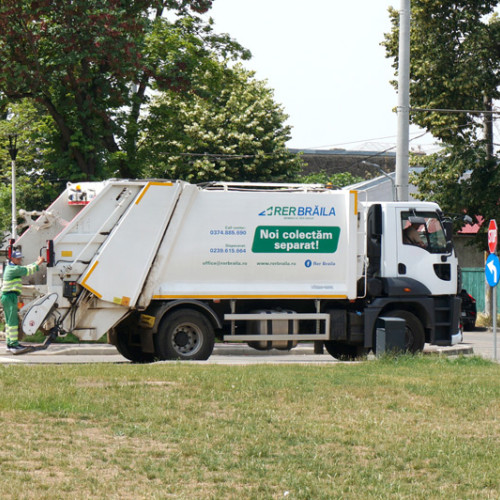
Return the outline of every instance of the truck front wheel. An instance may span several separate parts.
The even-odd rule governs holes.
[[[394,317],[403,319],[406,321],[405,340],[405,347],[408,352],[415,353],[420,352],[423,350],[425,342],[425,333],[423,325],[415,315],[405,310],[394,310],[382,315],[389,317]]]
[[[208,319],[201,313],[197,311],[189,309],[181,309],[173,312],[164,317],[155,338],[155,349],[159,359],[168,360],[176,359],[181,360],[205,360],[209,358],[213,350],[215,339],[214,329]]]

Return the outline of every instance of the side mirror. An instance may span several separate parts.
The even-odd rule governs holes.
[[[451,243],[452,242],[453,232],[453,222],[450,220],[445,220],[444,222],[443,220],[443,225],[447,243]]]
[[[453,241],[452,243],[453,235],[453,222],[450,220],[444,220],[443,222],[443,226],[445,234],[446,240],[446,249],[447,253],[451,255],[453,251]]]
[[[382,226],[382,208],[380,204],[375,204],[370,207],[368,215],[368,231],[369,237],[380,237],[383,231]]]

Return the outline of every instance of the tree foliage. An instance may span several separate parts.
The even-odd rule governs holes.
[[[0,212],[0,233],[10,227],[12,190],[11,186],[12,172],[11,157],[8,150],[9,144],[9,136],[14,137],[18,151],[15,164],[16,182],[16,206],[33,210],[43,210],[63,188],[66,181],[60,180],[49,159],[52,153],[50,137],[54,130],[52,121],[37,104],[27,100],[21,100],[4,109],[0,121],[0,136],[3,140],[0,150]]]
[[[482,215],[486,218],[500,217],[499,200],[500,175],[497,166],[497,158],[490,155],[490,146],[483,132],[484,122],[491,116],[470,112],[474,110],[487,110],[491,102],[499,98],[500,58],[500,22],[494,11],[498,2],[493,0],[411,0],[411,44],[410,81],[411,121],[427,130],[443,142],[443,150],[423,160],[420,156],[415,161],[426,167],[415,180],[422,198],[437,200],[445,210],[456,213],[467,212],[471,215]],[[392,31],[385,36],[386,56],[394,59],[394,69],[398,71],[398,13],[391,8]],[[448,110],[461,110],[461,112],[421,111],[417,109]]]
[[[153,101],[143,127],[145,137],[139,155],[146,168],[147,176],[178,178],[194,182],[204,182],[212,180],[243,181],[280,181],[293,179],[302,165],[300,157],[290,154],[284,145],[290,138],[290,127],[284,124],[287,118],[280,105],[274,102],[273,93],[263,81],[256,80],[253,73],[238,65],[230,69],[219,65],[219,82],[202,85],[197,92],[186,95],[181,100],[174,91],[166,91]]]
[[[356,176],[349,172],[339,172],[334,174],[323,171],[299,176],[298,179],[299,182],[315,184],[330,184],[334,187],[344,187],[361,182],[361,181],[366,180],[362,177]]]
[[[249,53],[227,36],[214,35],[211,24],[201,17],[211,6],[212,0],[2,0],[0,8],[0,98],[3,103],[31,99],[51,116],[56,131],[53,148],[61,164],[73,163],[81,174],[88,178],[116,175],[131,177],[137,172],[137,142],[141,109],[148,103],[150,89],[176,92],[195,91],[205,77],[210,78],[214,58],[247,57]]]
[[[67,181],[116,177],[168,176],[198,182],[213,180],[292,180],[301,166],[300,158],[286,152],[285,143],[290,137],[290,127],[284,124],[287,118],[280,105],[274,103],[272,91],[239,66],[231,67],[232,61],[249,58],[250,53],[228,36],[214,33],[212,20],[202,16],[211,8],[212,0],[14,0],[1,0],[0,5],[0,141],[12,133],[18,134],[17,188],[18,206],[30,209],[43,209]],[[0,152],[2,185],[0,189],[0,226],[7,229],[10,219],[10,164],[7,151]]]

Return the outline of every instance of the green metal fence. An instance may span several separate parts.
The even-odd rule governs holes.
[[[463,283],[462,288],[466,289],[468,293],[472,295],[476,300],[477,312],[485,312],[485,293],[486,285],[485,272],[484,268],[462,268],[462,281]],[[499,303],[498,290],[497,292],[497,308]]]

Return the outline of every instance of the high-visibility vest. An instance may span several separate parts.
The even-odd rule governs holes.
[[[26,266],[21,266],[10,264],[6,267],[3,274],[3,278],[2,293],[13,292],[20,294],[22,290],[22,276],[30,276],[34,274],[39,269],[37,263],[33,263]]]

